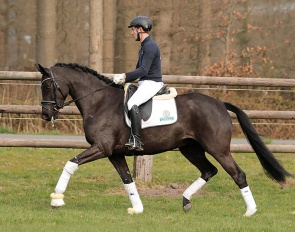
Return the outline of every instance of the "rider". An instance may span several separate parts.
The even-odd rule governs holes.
[[[152,22],[147,16],[137,16],[131,20],[128,28],[131,28],[131,34],[134,36],[135,40],[141,42],[141,47],[139,51],[138,60],[135,70],[125,73],[114,75],[113,81],[117,84],[122,84],[126,82],[132,82],[139,78],[138,88],[127,103],[128,108],[131,121],[131,135],[128,141],[125,145],[129,150],[143,151],[143,144],[141,141],[141,118],[138,106],[144,103],[154,96],[164,85],[162,81],[160,49],[153,39],[149,36],[149,32],[152,28]]]

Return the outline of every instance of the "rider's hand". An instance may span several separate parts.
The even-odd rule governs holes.
[[[125,78],[125,73],[121,73],[123,74],[115,74],[113,78],[113,82],[116,84],[124,84],[125,82],[126,76]]]

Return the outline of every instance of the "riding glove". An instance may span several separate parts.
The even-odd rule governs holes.
[[[113,82],[116,84],[124,84],[125,82],[126,76],[125,78],[125,73],[121,73],[123,74],[115,74],[113,78]]]

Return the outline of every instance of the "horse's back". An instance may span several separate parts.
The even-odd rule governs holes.
[[[230,118],[225,105],[222,101],[203,94],[197,93],[188,93],[190,94],[185,94],[177,96],[176,99],[176,104],[178,109],[178,113],[183,116],[187,113],[193,117],[203,118],[203,117],[209,120],[211,119],[209,118],[213,118],[216,120],[226,120],[230,119]]]
[[[231,139],[232,129],[232,124],[230,116],[223,102],[209,96],[203,94],[197,93],[190,93],[177,96],[176,101],[178,112],[178,122],[181,127],[188,131],[188,135],[195,139],[203,145],[206,144],[206,147],[211,147],[214,143],[214,147],[229,145]]]

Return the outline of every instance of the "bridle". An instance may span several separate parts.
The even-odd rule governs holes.
[[[62,95],[65,100],[66,97],[62,92],[59,86],[51,69],[52,68],[48,68],[50,72],[50,76],[49,77],[44,79],[41,83],[41,88],[42,86],[42,85],[45,81],[50,80],[53,82],[54,90],[54,100],[52,101],[42,100],[41,103],[42,108],[43,108],[49,111],[53,111],[50,109],[45,106],[50,104],[54,106],[53,109],[54,112],[55,111],[59,112],[60,109],[71,104],[72,103],[77,101],[90,95],[94,93],[102,90],[108,87],[114,83],[115,82],[112,82],[101,88],[93,91],[78,98],[65,102],[61,104],[57,101],[57,94],[58,92]]]

